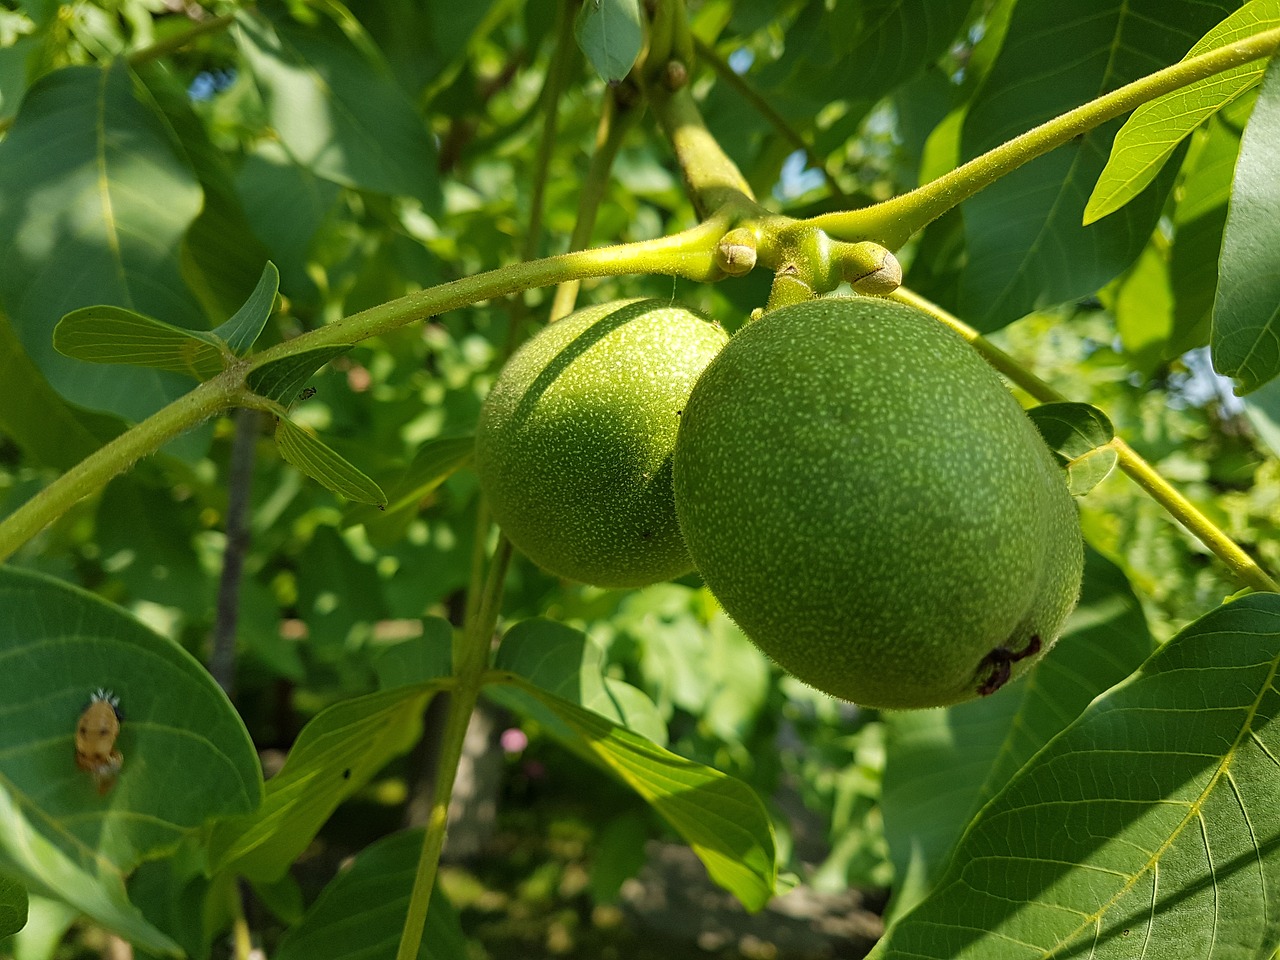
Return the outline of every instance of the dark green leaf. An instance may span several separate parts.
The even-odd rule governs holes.
[[[886,835],[899,877],[891,913],[898,917],[922,898],[947,864],[948,854],[973,816],[1031,756],[1079,714],[1094,696],[1127,677],[1155,648],[1139,603],[1122,571],[1093,551],[1088,549],[1081,600],[1057,645],[1026,679],[996,696],[939,711],[895,712],[887,716],[888,738],[883,800]]]
[[[1280,733],[1280,594],[1252,594],[1209,612],[1156,652],[1138,672],[1100,697],[1004,783],[969,826],[932,894],[888,931],[873,957],[957,959],[1042,956],[1184,960],[1190,957],[1269,957],[1280,939],[1280,916],[1272,894],[1280,887]]]
[[[350,348],[345,346],[334,346],[317,348],[293,354],[265,364],[250,371],[246,378],[247,385],[257,394],[287,406],[295,401],[309,379],[328,361],[346,352]]]
[[[652,741],[554,695],[524,678],[508,674],[493,674],[493,681],[505,686],[490,686],[485,693],[504,704],[537,700],[550,719],[547,730],[571,750],[620,779],[650,805],[685,840],[704,863],[711,878],[753,911],[761,909],[773,894],[777,875],[772,821],[756,794],[746,785],[711,768],[671,753]],[[523,693],[525,697],[507,699],[508,692]]]
[[[264,266],[261,277],[249,298],[234,315],[211,332],[226,342],[232,351],[238,355],[243,355],[256,341],[273,311],[279,286],[279,273],[274,264],[268,261]]]
[[[266,798],[257,813],[218,825],[214,832],[211,857],[216,870],[231,869],[254,880],[271,881],[280,877],[303,851],[340,803],[364,785],[392,759],[406,752],[420,737],[422,714],[431,698],[448,684],[445,680],[347,699],[322,711],[306,725],[294,744],[282,770],[267,783]]]
[[[349,509],[344,519],[345,525],[379,525],[385,522],[392,526],[396,525],[395,514],[415,514],[421,502],[440,486],[453,473],[469,462],[474,452],[474,436],[438,438],[428,441],[419,448],[409,466],[401,470],[386,486],[388,500],[385,513],[364,505],[354,506]]]
[[[380,688],[385,690],[414,685],[448,676],[452,673],[452,653],[453,629],[449,622],[439,617],[423,618],[423,635],[394,644],[379,653],[374,664]]]
[[[585,0],[578,12],[575,24],[575,34],[578,44],[602,78],[608,83],[617,83],[629,73],[643,47],[644,37],[638,0]]]
[[[1082,224],[1085,200],[1103,167],[1108,147],[1121,121],[1117,119],[1009,174],[962,205],[969,258],[961,280],[960,313],[982,331],[994,330],[1033,310],[1093,293],[1128,267],[1145,247],[1176,176],[1177,164],[1169,164],[1144,191],[1115,215],[1086,228]],[[1181,58],[1193,44],[1236,5],[1228,0],[1103,0],[1091,6],[1087,15],[1064,17],[1062,5],[1051,0],[1024,1],[1014,7],[1002,50],[967,114],[962,137],[962,156],[969,159],[1052,117]],[[1046,56],[1048,50],[1071,52],[1069,56]]]
[[[22,929],[27,924],[28,904],[27,893],[25,887],[12,878],[0,874],[0,939],[13,935]]]
[[[1028,414],[1037,427],[1048,446],[1058,455],[1068,472],[1068,483],[1071,493],[1076,496],[1083,496],[1104,479],[1115,465],[1118,456],[1110,444],[1114,437],[1114,428],[1104,412],[1089,404],[1072,402],[1042,404],[1028,410]]]
[[[314,26],[308,27],[283,17],[269,19],[255,12],[242,11],[238,19],[237,41],[267,104],[270,121],[284,146],[300,164],[333,182],[378,193],[414,196],[430,208],[439,204],[436,154],[429,130],[367,38],[359,47],[323,13],[318,14]]]
[[[262,782],[256,753],[239,716],[205,670],[183,648],[154,634],[124,612],[87,593],[41,575],[0,568],[0,702],[5,703],[5,721],[0,726],[0,863],[5,871],[20,876],[31,890],[57,897],[148,949],[170,952],[175,945],[148,924],[126,898],[124,878],[141,860],[162,856],[213,818],[248,813],[261,802]],[[76,724],[92,693],[101,688],[117,695],[124,718],[116,745],[124,759],[117,778],[98,779],[76,767]]]
[[[352,864],[331,881],[308,910],[299,925],[289,930],[273,955],[278,960],[344,960],[357,956],[364,960],[395,960],[425,831],[418,829],[392,834],[363,849]],[[432,890],[418,960],[467,960],[469,955],[458,917],[437,883]]]
[[[1108,215],[1130,201],[1149,184],[1180,142],[1221,108],[1261,81],[1266,60],[1256,60],[1214,75],[1143,104],[1136,109],[1117,134],[1106,165],[1096,184],[1085,208],[1084,223],[1088,224]],[[1197,42],[1183,59],[1191,58],[1280,25],[1280,0],[1254,0],[1234,12]]]
[[[68,67],[46,74],[30,89],[15,123],[0,147],[0,297],[28,353],[54,388],[73,403],[139,420],[191,388],[188,379],[160,370],[89,368],[56,352],[51,341],[55,322],[77,308],[104,302],[183,326],[202,326],[204,318],[180,278],[178,251],[185,233],[201,209],[202,192],[191,170],[174,154],[171,133],[122,60],[105,67]]]
[[[276,440],[282,458],[304,474],[319,482],[328,489],[348,499],[365,503],[384,504],[387,498],[378,485],[311,433],[286,418],[281,418],[277,423]]]
[[[106,305],[83,307],[64,316],[54,328],[53,346],[65,356],[92,363],[117,364],[152,367],[190,376],[202,381],[212,378],[224,369],[224,357],[220,342],[210,334],[181,328],[127,309]]]
[[[1238,379],[1238,393],[1249,393],[1280,373],[1280,272],[1276,268],[1276,252],[1280,247],[1280,182],[1274,162],[1275,147],[1280,141],[1280,58],[1276,58],[1267,69],[1254,110],[1243,137],[1223,239],[1218,288],[1213,310],[1212,347],[1214,366],[1219,373]]]

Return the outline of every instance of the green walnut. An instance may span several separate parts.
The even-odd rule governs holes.
[[[672,454],[683,408],[697,377],[729,339],[723,330],[692,311],[657,300],[624,300],[586,308],[544,328],[515,354],[500,373],[482,407],[477,431],[476,470],[494,516],[514,545],[537,564],[556,575],[604,587],[636,587],[689,573],[694,568],[678,529],[671,482]]]
[[[911,307],[872,298],[813,300],[777,310],[744,327],[707,367],[685,406],[675,452],[674,484],[679,521],[694,562],[725,610],[763,651],[800,680],[837,697],[880,709],[946,706],[990,693],[1029,669],[1053,645],[1078,597],[1084,557],[1077,513],[1061,467],[998,376],[960,336]]]

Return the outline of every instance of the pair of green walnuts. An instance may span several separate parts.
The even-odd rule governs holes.
[[[944,706],[988,694],[1030,668],[1054,643],[1078,595],[1084,558],[1076,508],[1055,458],[994,371],[959,336],[913,308],[873,297],[811,300],[772,311],[729,338],[721,328],[686,308],[653,300],[627,300],[589,307],[545,328],[516,353],[499,375],[480,412],[475,466],[495,517],[515,546],[549,572],[601,587],[636,587],[698,571],[726,611],[757,646],[798,679],[836,697],[879,709]]]

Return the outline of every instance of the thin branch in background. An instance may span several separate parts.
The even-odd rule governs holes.
[[[228,474],[228,501],[226,521],[226,543],[216,605],[216,617],[211,636],[209,671],[229,697],[235,698],[236,640],[239,616],[240,589],[245,557],[250,546],[251,534],[249,523],[250,501],[256,443],[259,431],[261,414],[257,410],[239,409],[234,417],[235,429]]]
[[[789,143],[796,149],[803,152],[808,166],[820,171],[832,195],[838,200],[845,201],[850,198],[805,137],[801,134],[757,92],[710,46],[695,36],[694,45],[698,56],[710,65],[716,74],[755,109]]]

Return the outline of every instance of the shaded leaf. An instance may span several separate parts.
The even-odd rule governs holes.
[[[1092,293],[1124,271],[1146,246],[1177,173],[1177,164],[1168,165],[1140,195],[1111,217],[1085,228],[1082,224],[1085,199],[1103,168],[1109,145],[1121,122],[1118,118],[1014,171],[961,205],[969,257],[961,278],[959,312],[983,331],[994,330],[1031,311]],[[1064,17],[1061,5],[1051,0],[1023,1],[1014,6],[1003,47],[985,82],[968,109],[962,135],[962,158],[969,159],[1067,110],[1178,60],[1201,36],[1236,6],[1226,0],[1099,0],[1080,16]],[[1070,56],[1046,57],[1047,50],[1070,51]]]
[[[380,689],[387,690],[405,686],[410,686],[450,676],[452,671],[453,626],[441,617],[427,617],[422,620],[423,635],[400,642],[381,651],[373,662]]]
[[[178,327],[127,309],[106,305],[83,307],[64,316],[54,328],[53,339],[54,347],[65,356],[92,363],[119,364],[152,367],[190,376],[202,381],[212,378],[224,369],[224,358],[220,342],[211,334]]]
[[[267,783],[265,801],[255,814],[218,825],[211,840],[211,858],[215,870],[230,869],[259,882],[279,879],[308,845],[338,805],[362,787],[393,758],[408,751],[421,735],[421,715],[434,694],[447,685],[447,680],[346,699],[320,712],[305,726],[292,747],[282,770]]]
[[[1245,412],[1258,435],[1258,439],[1269,448],[1273,455],[1280,457],[1280,380],[1272,380],[1245,398]]]
[[[26,888],[12,878],[0,874],[0,938],[11,936],[21,930],[27,924],[28,902]]]
[[[426,442],[418,449],[409,465],[401,470],[385,487],[388,499],[385,512],[380,512],[366,505],[353,505],[344,516],[345,525],[363,524],[399,528],[401,520],[406,520],[417,511],[420,503],[433,492],[451,475],[469,462],[474,453],[474,436],[436,438]]]
[[[202,192],[191,170],[174,153],[171,131],[122,60],[105,67],[71,66],[43,75],[29,91],[11,131],[0,144],[0,292],[0,297],[29,355],[57,391],[74,403],[138,421],[190,388],[188,379],[160,370],[89,368],[58,353],[51,344],[54,325],[61,317],[81,307],[104,302],[187,327],[203,325],[203,317],[180,277],[178,252],[182,239],[201,208]]]
[[[286,418],[282,418],[277,422],[276,441],[282,458],[301,472],[330,490],[348,499],[366,503],[381,504],[386,502],[385,495],[377,484],[311,433]]]
[[[307,350],[287,356],[252,369],[246,377],[246,384],[257,394],[287,406],[293,403],[307,382],[325,363],[349,350],[348,346],[331,346]]]
[[[79,911],[57,900],[37,895],[30,895],[28,901],[27,919],[26,926],[9,941],[0,940],[0,950],[10,949],[15,960],[47,960],[55,955],[67,932],[80,917]]]
[[[1269,957],[1280,939],[1280,915],[1273,894],[1280,882],[1280,694],[1275,681],[1280,662],[1280,594],[1251,594],[1208,613],[1156,652],[1135,674],[1100,697],[1008,780],[970,825],[933,893],[887,932],[873,957],[964,958],[1055,956],[1178,958]]]
[[[667,741],[667,728],[656,707],[643,692],[628,684],[605,676],[603,651],[583,632],[558,622],[536,618],[519,622],[505,634],[494,664],[495,668],[517,674],[560,698],[598,714],[664,746]],[[521,713],[550,726],[556,722],[538,702],[517,696]]]
[[[1211,76],[1139,106],[1124,124],[1113,142],[1110,155],[1086,205],[1082,222],[1088,224],[1107,216],[1127,203],[1149,184],[1182,140],[1220,109],[1260,81],[1266,65],[1266,60],[1256,60]],[[1191,58],[1280,25],[1280,0],[1253,0],[1233,13],[1196,43],[1183,59]]]
[[[302,165],[335,183],[379,193],[417,197],[430,208],[439,202],[436,151],[426,125],[367,39],[359,47],[321,11],[310,28],[281,16],[269,19],[255,12],[240,11],[236,39],[267,106],[270,122],[286,149]]]
[[[643,47],[644,37],[638,0],[586,0],[579,9],[575,23],[575,36],[579,46],[605,82],[616,83],[629,73]]]
[[[1219,373],[1238,379],[1237,392],[1243,394],[1256,389],[1280,373],[1280,272],[1276,268],[1275,250],[1280,249],[1280,182],[1274,162],[1276,144],[1280,142],[1280,57],[1268,66],[1252,115],[1243,135],[1223,239],[1218,286],[1213,312],[1211,345],[1214,367]]]
[[[671,753],[650,740],[552,694],[524,678],[508,674],[492,674],[491,681],[510,687],[489,686],[484,693],[504,705],[509,702],[504,692],[519,691],[540,702],[555,720],[546,729],[567,747],[618,778],[640,796],[689,844],[705,865],[711,878],[753,911],[761,909],[774,892],[777,875],[772,821],[756,794],[744,784],[711,768]]]
[[[287,932],[273,956],[278,960],[341,960],[358,955],[363,960],[395,960],[425,831],[417,829],[392,834],[367,847],[324,888],[298,925]],[[457,914],[437,883],[431,893],[423,936],[417,956],[420,960],[467,960],[469,953]]]
[[[1046,443],[1067,469],[1069,491],[1076,496],[1084,496],[1107,476],[1116,463],[1117,454],[1110,444],[1115,435],[1113,426],[1105,413],[1090,404],[1073,402],[1041,404],[1027,411]]]
[[[234,315],[211,332],[221,338],[236,355],[243,355],[254,344],[261,333],[274,308],[279,286],[279,273],[274,264],[268,261],[263,268],[262,275],[251,295]]]
[[[181,647],[153,633],[123,611],[79,589],[34,573],[0,568],[0,696],[5,715],[0,728],[0,866],[22,879],[31,891],[57,897],[146,948],[169,953],[175,945],[148,924],[126,898],[124,878],[142,860],[163,856],[215,817],[249,813],[261,800],[262,786],[256,752],[236,712],[205,670]],[[75,725],[92,692],[102,687],[117,695],[124,718],[116,744],[124,759],[117,778],[99,782],[76,766]]]

